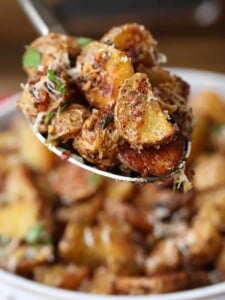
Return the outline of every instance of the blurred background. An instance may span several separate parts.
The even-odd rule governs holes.
[[[145,25],[159,42],[159,50],[167,55],[169,66],[196,68],[220,72],[225,72],[225,0],[122,0],[105,1],[101,0],[45,0],[49,5],[61,22],[65,26],[69,33],[80,36],[87,36],[98,38],[112,26],[129,22],[138,22]],[[25,81],[25,75],[21,66],[21,59],[25,45],[29,43],[38,36],[37,34],[18,5],[16,0],[1,0],[0,5],[0,18],[1,22],[0,31],[0,96],[9,94],[20,90],[19,84]]]

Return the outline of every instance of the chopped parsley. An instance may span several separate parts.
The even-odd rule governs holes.
[[[25,54],[23,56],[23,61],[22,59],[23,67],[33,67],[37,68],[39,65],[41,61],[41,52],[29,46],[25,46],[26,50]]]
[[[47,125],[55,115],[56,113],[56,111],[52,111],[46,115],[44,121]]]
[[[45,230],[43,224],[39,223],[37,223],[37,224],[29,228],[26,233],[25,238],[26,243],[31,244],[40,243],[38,242],[45,243],[51,243],[51,239],[49,235]]]
[[[67,91],[66,87],[64,87],[62,83],[57,77],[54,70],[53,69],[49,69],[47,73],[49,80],[50,80],[55,83],[56,89],[58,91],[62,93],[66,93]]]
[[[89,183],[90,185],[95,187],[96,186],[101,182],[102,178],[100,175],[95,174],[91,174],[91,176],[89,178]]]
[[[85,37],[79,37],[78,39],[77,37],[77,42],[80,47],[82,48],[89,44],[90,42],[95,41],[91,38]]]

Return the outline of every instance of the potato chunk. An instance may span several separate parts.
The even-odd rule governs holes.
[[[184,155],[185,143],[182,138],[175,141],[173,141],[168,144],[160,146],[159,149],[153,147],[148,149],[144,149],[140,151],[134,150],[127,145],[121,145],[118,157],[124,166],[139,173],[144,177],[149,176],[163,176],[169,174],[178,166]]]
[[[83,157],[88,161],[96,165],[101,169],[106,169],[114,166],[118,164],[117,153],[118,155],[118,144],[117,146],[118,138],[118,134],[116,129],[114,125],[114,119],[113,110],[109,107],[105,107],[98,111],[93,112],[91,116],[86,120],[79,136],[75,138],[73,145],[78,152]]]
[[[88,275],[88,268],[86,267],[79,267],[75,265],[71,264],[68,265],[56,264],[52,266],[42,266],[35,268],[34,273],[34,278],[37,282],[48,285],[65,289],[73,290],[79,287],[83,280],[87,279]]]
[[[89,116],[90,114],[89,110],[82,105],[78,104],[73,104],[68,107],[62,111],[58,113],[56,112],[55,116],[52,119],[48,128],[48,137],[49,141],[54,141],[57,143],[58,138],[61,142],[65,142],[68,140],[77,136],[81,130],[84,122]]]
[[[51,229],[51,220],[49,217],[49,209],[30,174],[26,168],[22,166],[18,166],[13,169],[9,174],[6,180],[6,186],[3,192],[6,201],[5,204],[1,204],[0,211],[0,235],[4,235],[10,238],[19,239],[25,239],[27,232],[30,228],[34,226],[38,223],[43,223],[47,229]]]
[[[37,38],[34,42],[31,43],[30,47],[40,52],[40,65],[45,66],[50,64],[56,61],[60,66],[65,67],[70,65],[70,60],[75,60],[80,51],[80,48],[76,41],[75,37],[54,33],[49,33],[48,35]],[[37,67],[31,67],[25,66],[25,70],[30,77],[33,77],[37,71]],[[25,55],[29,52],[29,46],[25,53]]]
[[[51,185],[54,192],[59,196],[61,201],[65,204],[70,205],[78,201],[86,199],[93,195],[99,189],[103,182],[103,177],[100,176],[87,171],[83,169],[73,165],[70,163],[64,163],[58,167],[51,173],[50,180]]]
[[[168,121],[169,116],[163,112],[157,99],[152,92],[150,83],[146,75],[141,73],[137,73],[125,81],[120,90],[120,93],[115,108],[115,124],[119,135],[125,139],[134,149],[142,148],[143,145],[159,145],[173,138],[176,131],[174,126]]]
[[[142,63],[143,64],[150,67],[157,64],[157,51],[156,49],[157,43],[152,36],[148,30],[146,30],[144,26],[134,23],[132,24],[127,24],[120,26],[114,27],[107,33],[102,37],[101,41],[108,44],[114,44],[116,48],[122,51],[125,51],[128,56],[131,57],[132,62],[135,66]]]
[[[78,71],[75,78],[82,91],[84,92],[87,99],[91,105],[96,108],[100,108],[106,105],[111,105],[115,103],[118,95],[120,86],[123,84],[124,80],[133,75],[133,68],[129,59],[126,54],[112,47],[102,43],[96,42],[92,42],[83,49],[77,61],[77,67]]]
[[[0,267],[12,272],[17,272],[25,275],[31,273],[35,267],[49,263],[53,261],[54,259],[53,247],[49,245],[21,245],[14,248],[10,246],[11,242],[5,249],[1,249],[0,256]]]

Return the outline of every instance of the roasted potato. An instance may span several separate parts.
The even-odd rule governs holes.
[[[106,186],[105,197],[105,202],[114,203],[121,202],[125,202],[129,201],[135,191],[135,188],[133,184],[129,182],[125,181],[117,181],[109,179]]]
[[[199,156],[196,162],[195,167],[194,186],[195,184],[196,189],[201,190],[212,188],[219,186],[221,186],[225,184],[225,156],[219,153],[215,153],[213,154],[203,154]]]
[[[116,292],[115,289],[115,280],[116,276],[106,268],[104,267],[98,267],[94,273],[92,280],[89,287],[88,288],[88,292],[90,292],[96,294],[113,294]]]
[[[62,67],[68,67],[72,66],[76,58],[80,51],[80,48],[77,42],[75,37],[54,33],[49,33],[48,35],[37,38],[27,49],[24,55],[23,62],[26,58],[30,51],[36,51],[35,53],[37,57],[37,66],[30,66],[30,64],[27,65],[25,61],[24,66],[25,70],[30,77],[33,77],[42,66],[48,66],[52,64],[56,61]]]
[[[24,240],[29,229],[36,225],[38,223],[42,223],[47,231],[51,231],[52,225],[52,221],[50,217],[50,208],[47,203],[38,189],[36,184],[32,177],[31,173],[28,169],[23,166],[17,166],[9,173],[6,179],[5,186],[3,193],[5,196],[5,202],[1,204],[0,213],[0,235],[4,235],[10,238],[19,239]]]
[[[77,201],[84,200],[91,196],[99,189],[103,182],[103,177],[96,174],[93,174],[81,168],[75,166],[70,163],[64,163],[56,168],[50,175],[50,179],[49,180],[53,190],[56,194],[60,197],[61,201],[67,205],[70,205],[77,202]]]
[[[80,155],[90,162],[94,164],[101,169],[106,169],[114,167],[118,164],[118,160],[117,156],[118,152],[118,134],[116,129],[114,125],[114,119],[113,110],[109,107],[105,107],[100,110],[93,112],[91,116],[85,121],[81,131],[80,135],[75,138],[73,144],[74,148],[78,151]]]
[[[160,274],[164,273],[173,272],[177,270],[181,267],[182,263],[182,258],[175,239],[166,239],[155,245],[154,249],[147,258],[145,262],[145,269],[148,276],[151,276],[156,274]]]
[[[65,265],[59,264],[55,264],[57,265],[49,266],[44,266],[36,267],[34,270],[34,278],[37,282],[48,285],[60,288],[72,290],[79,288],[83,281],[87,279],[89,271],[87,267],[77,266],[73,264]]]
[[[111,46],[98,42],[91,42],[83,49],[77,60],[77,74],[75,75],[75,79],[80,88],[84,93],[91,106],[95,108],[101,108],[107,105],[112,105],[116,102],[120,87],[126,79],[133,75],[133,68],[130,60],[124,52],[118,50]]]
[[[13,126],[16,133],[18,137],[18,141],[19,155],[21,156],[21,160],[29,167],[35,171],[44,173],[50,169],[55,164],[56,160],[56,156],[50,151],[37,139],[32,131],[26,123],[21,119],[15,122]]]
[[[162,176],[170,173],[176,168],[183,158],[185,146],[185,142],[181,139],[177,139],[176,141],[173,141],[168,144],[160,146],[159,149],[153,147],[148,149],[144,149],[140,151],[134,150],[128,145],[122,145],[119,150],[119,154],[118,157],[124,166],[139,173],[144,177],[149,176]]]
[[[152,36],[148,30],[146,30],[144,26],[135,23],[127,24],[111,28],[102,38],[101,41],[109,45],[114,45],[118,49],[125,52],[131,59],[133,65],[136,66],[140,64],[144,64],[145,66],[152,67],[158,63],[157,43]]]
[[[17,272],[21,274],[26,275],[32,273],[33,269],[38,266],[43,265],[54,262],[54,256],[53,247],[50,245],[20,245],[14,247],[10,244],[3,249],[1,249],[0,258],[0,267],[12,272]]]
[[[66,142],[70,139],[74,139],[80,132],[85,121],[90,115],[90,113],[88,109],[82,105],[78,104],[71,104],[71,105],[60,112],[56,112],[52,119],[51,119],[50,123],[48,127],[48,140],[57,144],[59,142]]]
[[[201,114],[208,119],[208,121],[216,123],[225,123],[225,103],[222,98],[216,93],[212,91],[209,91],[205,90],[193,97],[190,103],[193,108],[194,111],[199,111],[197,112]]]
[[[146,75],[141,73],[136,73],[124,82],[120,89],[120,93],[115,108],[115,125],[118,131],[119,136],[123,138],[135,149],[141,149],[145,146],[154,145],[159,145],[169,141],[174,137],[176,130],[172,123],[169,120],[170,118],[161,108],[157,98],[153,94],[149,81]]]

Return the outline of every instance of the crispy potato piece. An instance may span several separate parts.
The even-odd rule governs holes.
[[[209,121],[203,116],[199,113],[196,112],[194,115],[194,125],[193,129],[192,138],[191,151],[187,161],[188,165],[192,164],[196,160],[198,156],[204,148],[206,146],[208,134],[209,125]]]
[[[72,222],[87,225],[91,225],[95,221],[102,204],[103,200],[103,196],[101,193],[97,193],[97,194],[91,197],[91,198],[84,202],[80,203],[67,207],[61,207],[57,212],[57,219],[63,222]]]
[[[130,24],[127,24],[111,28],[102,38],[101,41],[107,44],[114,44],[116,48],[122,51],[125,51],[128,56],[131,57],[132,64],[136,66],[139,64],[143,64],[146,66],[151,67],[157,64],[158,60],[157,49],[156,50],[157,43],[152,36],[148,30],[146,30],[144,26],[134,23]]]
[[[90,115],[90,113],[88,109],[82,105],[78,104],[73,104],[60,112],[55,114],[55,115],[52,119],[49,126],[48,127],[48,140],[51,141],[55,141],[56,145],[58,143],[57,139],[61,142],[67,142],[70,138],[74,139],[79,133],[80,132],[85,121]]]
[[[17,272],[23,274],[31,273],[35,267],[49,263],[53,261],[54,259],[53,247],[49,245],[21,245],[14,248],[9,245],[1,252],[0,257],[0,267],[12,272]]]
[[[62,67],[69,67],[71,63],[76,60],[76,58],[80,51],[80,48],[77,42],[75,37],[54,33],[49,33],[48,35],[37,38],[34,42],[31,43],[30,47],[37,50],[41,53],[41,57],[40,66],[47,66],[56,61]],[[32,77],[37,73],[37,68],[33,67],[25,67],[25,70],[30,77]],[[25,54],[29,51],[29,47],[25,53]]]
[[[60,198],[63,203],[70,205],[84,199],[86,199],[91,196],[99,189],[103,182],[103,177],[100,176],[87,171],[81,168],[75,166],[70,163],[64,163],[56,168],[50,175],[50,182],[53,190]]]
[[[96,228],[86,226],[70,222],[67,225],[63,236],[59,243],[58,248],[60,258],[65,262],[71,262],[89,266],[92,268],[96,267],[104,263],[105,259],[105,254],[103,250],[100,236],[97,232]]]
[[[79,288],[79,287],[86,278],[87,280],[88,274],[89,276],[89,271],[87,267],[77,266],[73,264],[65,265],[60,264],[56,264],[52,266],[41,266],[34,269],[34,278],[37,282],[48,285],[65,289],[73,290]]]
[[[200,208],[199,206],[198,212],[196,218],[200,223],[202,219],[204,223],[205,221],[210,222],[215,226],[221,231],[225,230],[224,229],[225,223],[225,189],[223,185],[222,187],[209,191],[205,191],[205,192],[198,195],[197,194],[196,202],[199,203]]]
[[[113,110],[109,107],[105,107],[98,111],[93,112],[91,116],[86,120],[81,131],[80,136],[76,137],[73,144],[74,148],[78,151],[81,156],[101,169],[105,169],[113,167],[118,164],[118,160],[117,156],[118,152],[118,144],[117,146],[118,138],[118,134],[115,128],[113,120],[114,118],[113,114]]]
[[[28,230],[34,226],[38,223],[42,223],[47,230],[50,231],[52,227],[50,215],[50,211],[48,205],[40,192],[37,187],[29,171],[23,166],[17,166],[10,172],[6,180],[5,184],[5,188],[3,192],[6,200],[5,204],[2,204],[0,208],[0,235],[5,235],[11,238],[18,239],[24,239]]]
[[[216,260],[216,267],[218,274],[218,276],[220,280],[224,280],[225,278],[225,246],[224,244],[219,254],[217,259]]]
[[[125,81],[121,87],[119,96],[115,108],[115,124],[119,135],[125,139],[134,149],[139,149],[147,145],[159,145],[169,141],[174,137],[176,130],[174,126],[168,121],[168,116],[162,110],[159,103],[153,93],[148,79],[146,75],[141,73],[137,73]]]
[[[181,257],[180,252],[177,245],[176,240],[172,239],[166,239],[162,241],[161,241],[155,246],[153,250],[147,258],[145,262],[145,270],[148,276],[153,276],[151,275],[166,273],[175,271],[181,267],[182,261]]]
[[[194,97],[191,99],[191,103],[190,103],[193,108],[193,110],[197,112],[207,118],[210,122],[219,123],[225,123],[225,102],[219,95],[212,91],[208,90],[199,93]]]
[[[37,139],[32,131],[23,119],[19,119],[14,122],[13,128],[18,138],[19,155],[21,156],[21,159],[27,166],[36,171],[45,173],[47,171],[52,168],[56,161],[56,156],[50,151]]]
[[[151,68],[147,68],[146,66],[140,65],[138,68],[138,72],[145,73],[148,77],[153,89],[156,87],[160,87],[162,84],[166,84],[170,87],[173,92],[179,95],[180,95],[186,99],[189,94],[189,87],[188,83],[187,83],[179,77],[175,75],[173,75],[159,66],[155,66]]]
[[[116,276],[107,269],[104,267],[99,267],[95,272],[90,284],[90,285],[88,288],[88,292],[96,294],[104,294],[102,295],[114,294],[115,292],[115,280]]]
[[[119,153],[118,157],[124,166],[139,173],[144,177],[149,176],[162,176],[171,173],[178,165],[183,158],[184,154],[185,144],[184,140],[179,138],[175,141],[173,141],[168,144],[160,146],[159,149],[153,147],[148,149],[144,149],[140,151],[132,150],[128,145],[124,145],[120,147]]]
[[[188,287],[189,275],[181,270],[180,272],[172,272],[172,273],[153,276],[149,278],[147,277],[120,277],[116,280],[115,287],[117,293],[122,294],[137,295],[150,294],[167,293],[182,290]]]
[[[131,182],[121,181],[117,181],[109,179],[106,186],[105,197],[105,202],[115,203],[120,202],[126,202],[131,198],[135,191],[135,187]]]
[[[196,162],[195,167],[194,185],[196,189],[201,190],[217,187],[225,184],[225,156],[219,153],[213,153],[211,154],[201,154]]]
[[[201,267],[206,265],[214,261],[220,250],[222,246],[222,237],[219,233],[218,229],[216,227],[211,221],[199,219],[197,218],[192,228],[191,228],[181,237],[177,239],[179,247],[182,253],[182,259],[184,263],[194,267]]]
[[[75,77],[76,82],[84,93],[91,106],[97,108],[101,108],[107,105],[111,105],[116,102],[120,87],[126,79],[133,75],[133,68],[129,58],[127,57],[125,53],[118,50],[108,45],[98,42],[90,42],[82,51],[77,60],[77,67],[78,71]]]
[[[127,223],[136,228],[142,231],[147,232],[151,231],[152,227],[152,223],[149,219],[149,215],[147,211],[136,207],[131,205],[120,202],[114,203],[116,202],[107,201],[105,204],[105,210],[107,217],[115,221]]]

